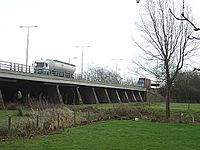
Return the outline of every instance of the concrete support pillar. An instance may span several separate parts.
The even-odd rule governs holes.
[[[93,94],[97,105],[98,103],[99,105],[99,101],[96,94],[94,87],[92,87]]]
[[[76,99],[77,99],[76,96],[77,98],[76,93],[73,87],[72,89],[72,94],[73,92],[72,101],[73,105],[78,104],[83,104],[81,103],[80,103],[79,99],[77,102]],[[77,93],[77,95],[78,95],[78,94]]]
[[[62,105],[64,104],[62,98],[59,88],[58,84],[57,86],[56,84],[56,91],[59,102],[59,104],[63,104]]]
[[[0,91],[0,108],[3,108],[4,110],[5,106],[4,101],[2,96],[1,89]]]
[[[133,91],[132,92],[133,97],[135,101],[136,103],[137,101],[136,97]]]
[[[124,90],[125,96],[128,102],[129,104],[130,102],[127,92],[125,91],[127,90]]]
[[[79,87],[76,87],[76,89],[79,101],[79,104],[83,104],[82,98],[79,90]]]
[[[140,92],[138,90],[138,94],[140,98],[141,102],[144,102]]]
[[[110,97],[109,97],[107,89],[105,87],[105,93],[107,97],[109,103],[111,103]]]
[[[117,97],[120,104],[122,102],[118,92],[119,91],[115,90],[116,92]]]

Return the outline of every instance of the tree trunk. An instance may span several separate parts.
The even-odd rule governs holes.
[[[169,85],[167,85],[166,96],[166,120],[169,120],[170,116],[170,98],[171,86]]]

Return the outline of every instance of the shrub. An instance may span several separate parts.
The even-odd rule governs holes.
[[[29,136],[33,134],[33,133],[38,131],[38,129],[36,127],[35,122],[31,119],[27,119],[29,120],[25,120],[22,122],[18,122],[15,127],[17,131],[17,135],[20,136]]]

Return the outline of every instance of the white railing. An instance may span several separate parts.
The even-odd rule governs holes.
[[[31,66],[27,66],[23,64],[16,63],[4,61],[0,61],[0,69],[4,70],[8,70],[13,71],[22,72],[33,73],[34,72],[34,68]]]

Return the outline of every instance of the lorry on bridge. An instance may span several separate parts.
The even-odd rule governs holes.
[[[69,78],[73,77],[73,75],[76,69],[76,66],[72,64],[64,62],[57,60],[49,59],[45,59],[47,60],[43,60],[35,61],[34,64],[34,73],[43,74],[50,74],[62,77],[71,77]]]
[[[150,88],[151,88],[151,80],[146,78],[142,78],[144,77],[140,78],[139,79],[137,83],[138,85],[143,87]]]

